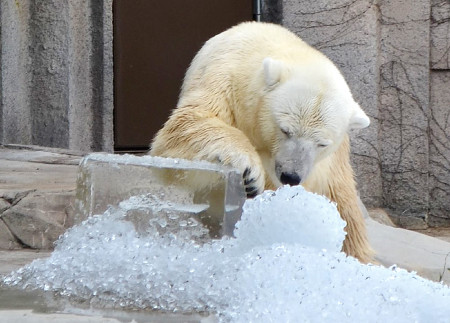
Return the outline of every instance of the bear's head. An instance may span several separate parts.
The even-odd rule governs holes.
[[[349,130],[369,127],[370,120],[353,98],[349,88],[343,77],[335,65],[324,56],[320,56],[301,63],[292,64],[266,57],[263,62],[263,70],[265,86],[264,97],[264,107],[271,121],[263,123],[272,129],[263,130],[272,137],[265,139],[271,142],[272,165],[275,169],[271,177],[275,176],[278,181],[283,184],[297,185],[305,181],[316,163],[336,151]]]

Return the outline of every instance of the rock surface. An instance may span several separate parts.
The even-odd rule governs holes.
[[[75,194],[78,165],[81,155],[63,150],[54,149],[38,150],[34,147],[0,147],[0,249],[16,249],[20,248],[45,249],[51,249],[55,240],[63,233],[68,226],[67,218],[74,200]]]
[[[73,202],[74,198],[74,192],[73,191],[57,192],[31,191],[1,214],[1,219],[15,239],[22,245],[35,249],[51,249],[55,240],[65,231],[68,214],[68,209]]]

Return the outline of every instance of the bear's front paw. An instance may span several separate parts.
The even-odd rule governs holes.
[[[263,185],[260,184],[261,180],[257,177],[261,177],[261,174],[258,174],[251,169],[253,168],[248,167],[244,170],[243,175],[243,181],[245,190],[247,197],[248,198],[252,198],[254,197],[263,191]]]
[[[243,183],[247,198],[252,198],[264,191],[265,183],[265,175],[263,167],[257,155],[253,156],[245,153],[240,153],[234,152],[233,154],[225,155],[218,156],[218,155],[215,156],[214,161],[226,165],[230,166],[239,170],[242,174],[243,179]]]

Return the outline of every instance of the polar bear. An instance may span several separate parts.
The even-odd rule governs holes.
[[[368,242],[364,220],[359,207],[353,172],[349,159],[349,130],[367,127],[371,121],[354,100],[346,82],[336,66],[324,55],[308,45],[294,34],[279,25],[256,22],[246,22],[231,28],[207,41],[195,57],[187,70],[177,106],[166,123],[153,139],[150,154],[156,156],[212,161],[232,166],[242,171],[244,184],[248,197],[252,197],[266,189],[274,189],[284,184],[295,185],[301,184],[308,190],[326,196],[336,203],[341,216],[347,223],[343,251],[365,263],[372,261],[373,254]]]

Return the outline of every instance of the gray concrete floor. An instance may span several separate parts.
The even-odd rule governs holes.
[[[45,257],[49,257],[51,253],[50,251],[42,251],[28,250],[0,250],[0,275],[5,275],[24,266],[25,265],[31,263],[33,260]]]

